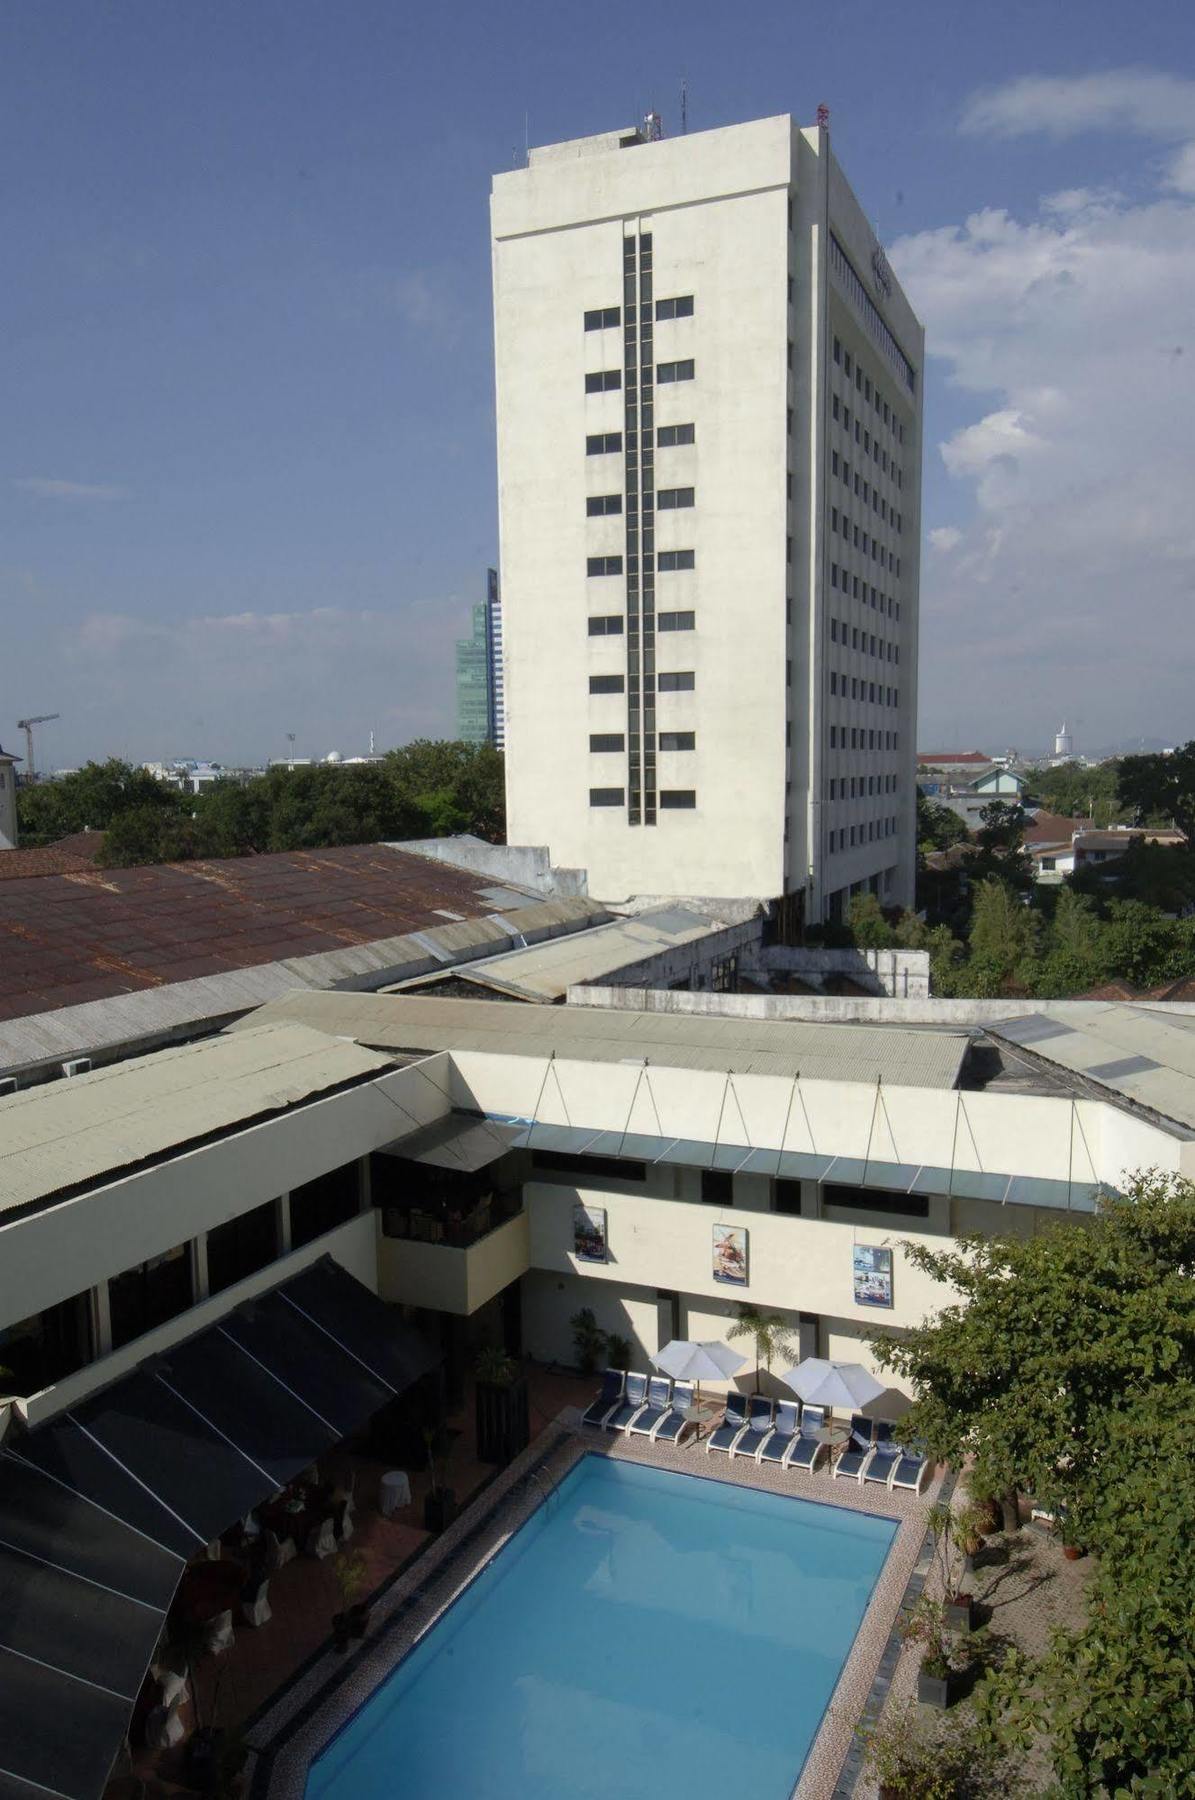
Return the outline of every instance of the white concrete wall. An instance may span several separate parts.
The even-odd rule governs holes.
[[[307,1105],[0,1228],[0,1321],[19,1320],[187,1241],[289,1190],[384,1146],[448,1110],[449,1059],[442,1054],[343,1093]]]
[[[639,1290],[603,1284],[566,1271],[533,1270],[524,1280],[522,1291],[522,1316],[524,1348],[536,1360],[574,1366],[577,1361],[570,1318],[585,1306],[593,1310],[597,1324],[602,1330],[627,1337],[632,1345],[632,1366],[645,1368],[652,1353],[659,1347],[657,1324],[658,1304],[654,1290]]]
[[[857,980],[874,982],[876,995],[925,1000],[929,995],[929,952],[892,949],[834,950],[810,949],[774,944],[762,949],[758,965],[765,973],[782,972],[794,974],[813,982],[822,981],[829,975],[848,975]]]
[[[446,1312],[459,1316],[470,1316],[511,1283],[525,1274],[529,1266],[529,1233],[525,1213],[504,1222],[468,1248],[380,1236],[378,1247],[378,1286],[383,1299]]]

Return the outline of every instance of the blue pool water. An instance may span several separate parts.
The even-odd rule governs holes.
[[[640,1800],[786,1800],[797,1778],[898,1527],[891,1520],[588,1454],[323,1752],[307,1778],[308,1800]]]

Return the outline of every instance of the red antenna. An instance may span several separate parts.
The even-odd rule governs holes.
[[[830,110],[827,104],[823,102],[817,106],[816,123],[819,128],[828,129],[830,122]]]

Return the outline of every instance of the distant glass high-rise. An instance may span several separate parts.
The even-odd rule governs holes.
[[[491,568],[487,573],[487,599],[472,608],[472,630],[469,637],[456,641],[457,737],[462,741],[472,743],[490,742],[501,750],[504,742],[504,716],[501,615],[497,572]]]

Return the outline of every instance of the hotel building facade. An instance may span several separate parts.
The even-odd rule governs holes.
[[[871,891],[892,905],[912,902],[923,333],[829,148],[829,132],[782,116],[669,140],[629,130],[531,150],[527,167],[494,177],[492,212],[501,552],[506,657],[508,834],[511,842],[547,843],[554,862],[587,868],[591,893],[788,896],[809,921],[842,915],[851,895]]]

